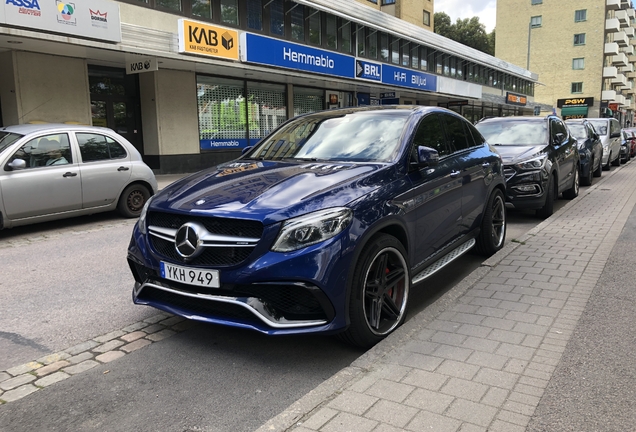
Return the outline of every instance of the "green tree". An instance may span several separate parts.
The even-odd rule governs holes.
[[[439,34],[460,43],[494,56],[494,49],[495,29],[490,34],[486,32],[485,26],[480,22],[478,17],[462,19],[458,19],[453,24],[449,16],[443,12],[439,12],[434,14],[435,33]]]

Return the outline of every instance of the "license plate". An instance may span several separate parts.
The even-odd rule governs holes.
[[[207,287],[216,288],[220,288],[219,274],[219,270],[206,270],[195,268],[184,267],[163,262],[160,262],[161,277],[170,280],[186,284]]]

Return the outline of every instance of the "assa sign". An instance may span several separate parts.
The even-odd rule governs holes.
[[[41,16],[41,9],[38,0],[6,0],[6,5],[11,5],[19,7],[19,13],[22,14],[36,16]]]

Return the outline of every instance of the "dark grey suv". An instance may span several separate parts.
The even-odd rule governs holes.
[[[577,141],[560,118],[551,115],[546,117],[502,117],[485,119],[477,123],[476,127],[486,139],[489,144],[493,145],[502,157],[507,184],[506,192],[507,206],[520,209],[536,209],[537,217],[546,218],[553,214],[554,200],[562,193],[564,198],[572,199],[579,195],[579,155]]]

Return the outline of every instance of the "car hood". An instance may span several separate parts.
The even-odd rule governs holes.
[[[384,176],[380,174],[388,168],[386,164],[359,164],[311,162],[307,163],[245,160],[226,163],[194,174],[172,184],[157,194],[152,201],[150,210],[162,210],[170,212],[259,220],[265,224],[272,223],[318,210],[333,207],[344,206],[378,188]]]
[[[548,146],[544,145],[531,146],[525,145],[499,145],[495,147],[496,151],[500,154],[505,165],[509,165],[521,162],[532,158],[544,152]]]

